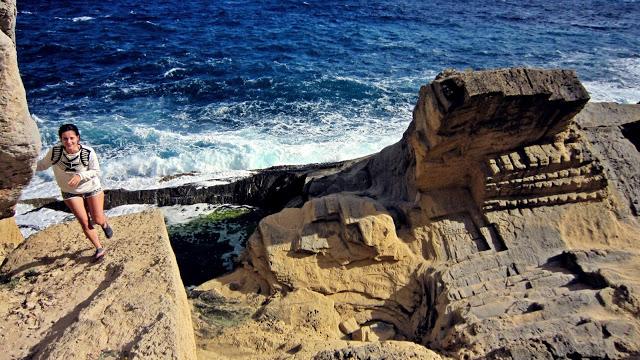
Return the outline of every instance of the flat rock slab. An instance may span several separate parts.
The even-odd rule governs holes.
[[[195,359],[195,344],[189,307],[174,255],[171,249],[162,215],[156,210],[109,219],[116,235],[107,241],[97,228],[108,255],[98,263],[93,260],[94,249],[84,236],[78,223],[74,222],[53,226],[29,238],[10,255],[0,270],[3,282],[0,286],[0,350],[4,359],[91,359],[130,358]]]

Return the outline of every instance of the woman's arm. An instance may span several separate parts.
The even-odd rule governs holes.
[[[43,158],[37,161],[36,170],[37,171],[42,171],[48,169],[52,164],[52,154],[53,148],[50,148],[49,150]]]

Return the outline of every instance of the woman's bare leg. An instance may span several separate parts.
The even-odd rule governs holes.
[[[85,198],[85,202],[86,201],[92,218],[94,223],[99,225],[102,227],[106,226],[107,220],[103,210],[104,204],[104,192],[101,191],[97,194],[93,196]]]
[[[72,197],[64,200],[65,203],[69,208],[75,216],[79,222],[85,235],[92,243],[96,248],[102,248],[96,232],[89,224],[89,218],[86,210],[84,204],[83,197]]]

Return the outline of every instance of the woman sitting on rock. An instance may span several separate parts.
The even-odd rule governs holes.
[[[108,224],[103,209],[104,197],[99,176],[100,172],[98,161],[95,151],[91,147],[80,145],[80,136],[78,128],[72,124],[64,124],[57,130],[62,145],[53,146],[42,159],[37,162],[37,171],[42,171],[52,166],[56,181],[61,190],[63,199],[66,204],[78,220],[82,227],[84,233],[96,248],[94,257],[97,261],[105,255],[105,251],[101,244],[90,220],[89,213],[94,223],[101,226],[106,238],[112,238],[113,230]],[[89,211],[84,207],[86,202]]]

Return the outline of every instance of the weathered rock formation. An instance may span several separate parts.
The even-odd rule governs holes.
[[[31,118],[28,110],[25,92],[18,70],[15,40],[16,5],[14,0],[1,0],[0,5],[0,264],[8,251],[14,248],[22,239],[14,220],[9,218],[14,215],[14,209],[23,188],[30,181],[35,169],[35,161],[40,149],[40,137],[35,123]]]
[[[31,237],[10,254],[0,271],[2,278],[0,285],[0,348],[4,359],[108,359],[112,358],[145,359],[196,359],[196,352],[190,310],[174,256],[171,249],[161,214],[158,210],[109,219],[116,233],[112,239],[103,241],[108,253],[102,261],[95,263],[92,258],[94,250],[83,234],[77,222],[53,226]]]
[[[217,294],[213,310],[230,302],[257,305],[259,314],[292,295],[297,299],[296,304],[328,301],[334,306],[315,310],[324,319],[322,335],[325,339],[410,340],[455,358],[543,359],[580,357],[618,359],[640,356],[640,333],[638,189],[638,130],[640,105],[587,104],[589,96],[573,72],[558,70],[506,69],[476,72],[445,72],[421,89],[412,122],[401,141],[372,156],[355,161],[337,172],[306,177],[303,197],[309,200],[300,208],[289,208],[265,218],[250,239],[242,270],[202,285],[200,294]],[[265,344],[260,351],[273,357],[296,353],[293,344]],[[359,352],[350,341],[344,351],[318,351],[317,359],[341,359]],[[217,332],[198,331],[198,342],[202,348],[223,340],[225,329]],[[258,316],[235,328],[238,333],[265,324]],[[229,354],[218,346],[212,354]],[[207,319],[201,319],[199,326],[206,330]],[[282,320],[280,315],[269,318],[272,323]],[[318,339],[309,335],[310,344]]]
[[[2,0],[0,4],[0,132],[0,184],[0,219],[13,216],[14,212],[14,207],[24,186],[30,181],[35,169],[35,161],[41,146],[39,133],[35,123],[31,118],[28,110],[25,92],[18,70],[15,43],[15,28],[16,6],[14,0]]]

